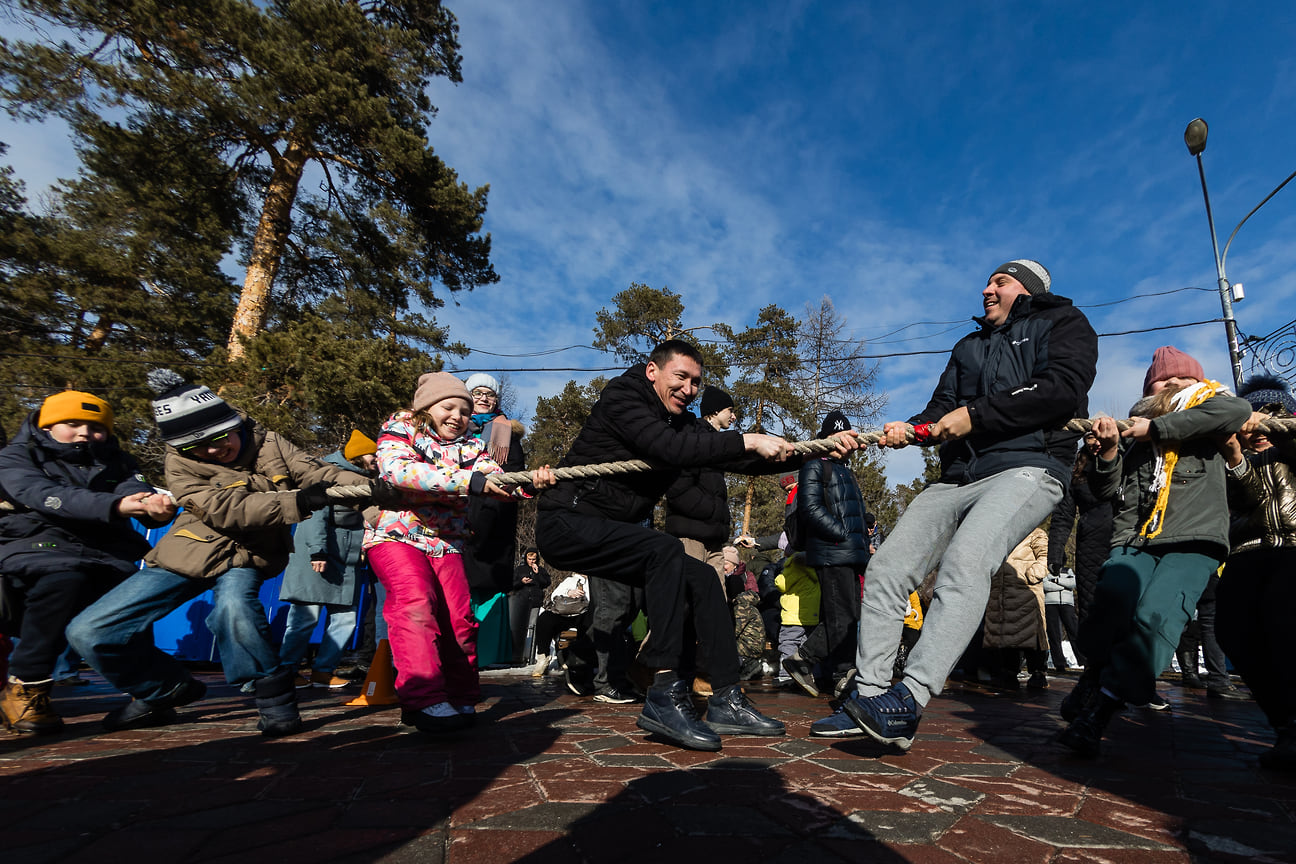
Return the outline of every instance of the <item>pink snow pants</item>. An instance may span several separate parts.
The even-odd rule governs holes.
[[[401,707],[417,710],[446,701],[457,707],[476,704],[480,696],[476,643],[479,624],[471,614],[469,589],[461,555],[429,556],[415,546],[401,542],[383,542],[369,548],[368,555],[373,570],[387,592],[383,612],[388,628],[396,674],[395,687]]]

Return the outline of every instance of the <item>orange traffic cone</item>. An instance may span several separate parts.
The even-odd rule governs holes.
[[[398,700],[394,687],[395,670],[388,640],[383,638],[378,644],[360,695],[345,704],[349,706],[375,706],[396,704]]]

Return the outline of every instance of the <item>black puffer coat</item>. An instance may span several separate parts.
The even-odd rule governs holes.
[[[977,317],[980,329],[957,342],[928,406],[907,421],[914,424],[934,422],[958,407],[967,407],[973,427],[969,436],[940,446],[941,483],[966,484],[1015,467],[1043,467],[1066,487],[1070,481],[1072,460],[1080,434],[1062,429],[1071,418],[1088,416],[1087,394],[1096,376],[1097,338],[1086,317],[1066,298],[1051,294],[1016,296],[1006,322],[996,327]]]
[[[475,494],[469,501],[467,518],[470,534],[463,551],[463,562],[468,583],[475,594],[488,596],[511,590],[515,563],[518,504],[514,501],[506,501]],[[522,431],[521,425],[514,422],[507,461],[500,465],[506,473],[525,470],[525,454],[521,443]]]
[[[689,469],[682,472],[666,493],[665,532],[675,537],[695,539],[709,545],[719,544],[729,539],[732,531],[732,521],[724,472],[709,467]],[[737,433],[720,432],[704,421],[696,424],[698,432],[737,435]]]
[[[136,461],[120,449],[114,436],[100,443],[59,443],[37,425],[38,412],[31,413],[11,443],[0,451],[0,483],[4,498],[16,504],[17,510],[0,514],[0,572],[33,577],[89,567],[106,568],[126,576],[138,570],[136,563],[151,547],[131,525],[129,519],[116,514],[114,505],[129,494],[157,491],[139,475]],[[167,523],[140,519],[148,527],[159,527]]]
[[[1097,498],[1086,477],[1073,478],[1070,489],[1054,511],[1049,531],[1049,569],[1056,574],[1065,566],[1065,546],[1074,521],[1076,534],[1075,545],[1076,607],[1079,617],[1084,618],[1091,603],[1102,566],[1109,556],[1113,526],[1113,507],[1111,501]]]
[[[745,453],[742,436],[717,434],[690,413],[670,414],[645,375],[646,364],[637,364],[607,384],[577,437],[558,467],[637,459],[662,464],[661,470],[562,481],[542,493],[538,505],[539,510],[566,509],[628,523],[640,523],[650,516],[654,506],[680,474],[682,469],[742,461]]]
[[[832,458],[818,458],[808,462],[800,468],[797,498],[797,510],[806,562],[810,567],[833,566],[853,566],[862,572],[869,559],[868,534],[865,525],[866,510],[855,477],[844,464]]]

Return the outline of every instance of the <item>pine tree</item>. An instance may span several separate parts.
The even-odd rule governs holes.
[[[88,116],[125,113],[132,128],[154,130],[162,137],[168,126],[200,135],[248,196],[254,229],[241,254],[246,270],[226,345],[235,361],[276,315],[274,289],[281,267],[295,274],[283,293],[302,297],[352,286],[380,292],[395,315],[408,309],[411,297],[434,309],[434,283],[454,291],[498,280],[489,262],[490,237],[481,233],[487,188],[468,189],[428,146],[425,127],[435,112],[426,91],[437,77],[461,81],[456,18],[435,0],[269,0],[188,0],[160,5],[146,0],[27,0],[22,7],[34,29],[62,31],[72,37],[58,42],[0,41],[0,84],[12,110],[28,118],[56,114],[76,124]],[[319,173],[320,195],[303,191],[309,165]],[[348,240],[345,251],[335,249],[339,236]]]
[[[724,330],[717,325],[683,326],[685,306],[680,295],[667,288],[656,289],[641,283],[632,283],[630,287],[613,296],[611,308],[600,309],[596,314],[593,347],[610,353],[630,364],[646,362],[653,348],[665,341],[678,339],[695,346],[703,357],[704,381],[711,385],[723,387],[729,371],[725,356],[712,340],[701,339],[701,333]]]
[[[724,353],[738,376],[730,388],[739,415],[748,430],[795,438],[798,431],[807,427],[810,421],[807,402],[796,387],[795,376],[801,364],[797,351],[797,321],[779,306],[772,304],[761,309],[755,324],[737,333],[728,328],[720,328],[729,341]],[[743,487],[741,511],[741,533],[749,535],[752,524],[751,514],[760,484],[755,478],[743,478],[740,482]]]
[[[573,380],[568,381],[560,393],[550,398],[540,397],[537,401],[531,432],[528,436],[528,464],[532,466],[550,465],[555,467],[572,445],[588,417],[603,388],[608,383],[606,378],[600,376],[583,385],[579,385]]]
[[[877,364],[863,359],[865,345],[864,341],[845,337],[846,321],[838,315],[830,298],[826,294],[817,305],[807,304],[804,317],[799,324],[798,346],[801,362],[793,377],[808,403],[811,416],[819,421],[832,410],[842,411],[857,429],[868,428],[886,405],[886,396],[874,390],[877,378]],[[807,434],[815,434],[817,425],[806,429]]]

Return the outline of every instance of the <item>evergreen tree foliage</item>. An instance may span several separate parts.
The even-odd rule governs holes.
[[[490,237],[481,233],[487,188],[468,189],[429,147],[425,127],[435,112],[426,91],[436,78],[461,81],[456,18],[435,0],[201,0],[159,4],[145,0],[22,0],[21,9],[34,29],[69,33],[62,42],[0,40],[0,87],[12,111],[29,118],[58,114],[76,125],[88,116],[125,115],[133,129],[185,130],[201,137],[248,199],[251,234],[240,247],[246,273],[226,343],[233,360],[277,317],[295,315],[302,299],[347,288],[374,291],[397,313],[408,310],[411,298],[435,308],[435,283],[454,291],[498,280],[489,261]],[[281,268],[293,273],[280,290],[291,298],[280,311],[273,290]],[[306,193],[301,182],[317,174],[319,193]]]
[[[571,446],[588,417],[608,379],[600,376],[583,385],[578,384],[573,380],[569,380],[560,393],[550,398],[540,397],[537,401],[532,428],[527,438],[528,466],[549,465],[556,466]]]
[[[722,388],[729,373],[726,358],[712,340],[702,340],[699,334],[705,331],[725,331],[718,325],[683,326],[685,306],[681,296],[667,288],[656,289],[641,283],[632,283],[630,287],[613,296],[611,308],[600,309],[596,314],[593,347],[611,353],[631,365],[646,361],[655,346],[671,339],[679,339],[696,346],[703,358],[705,383]]]

